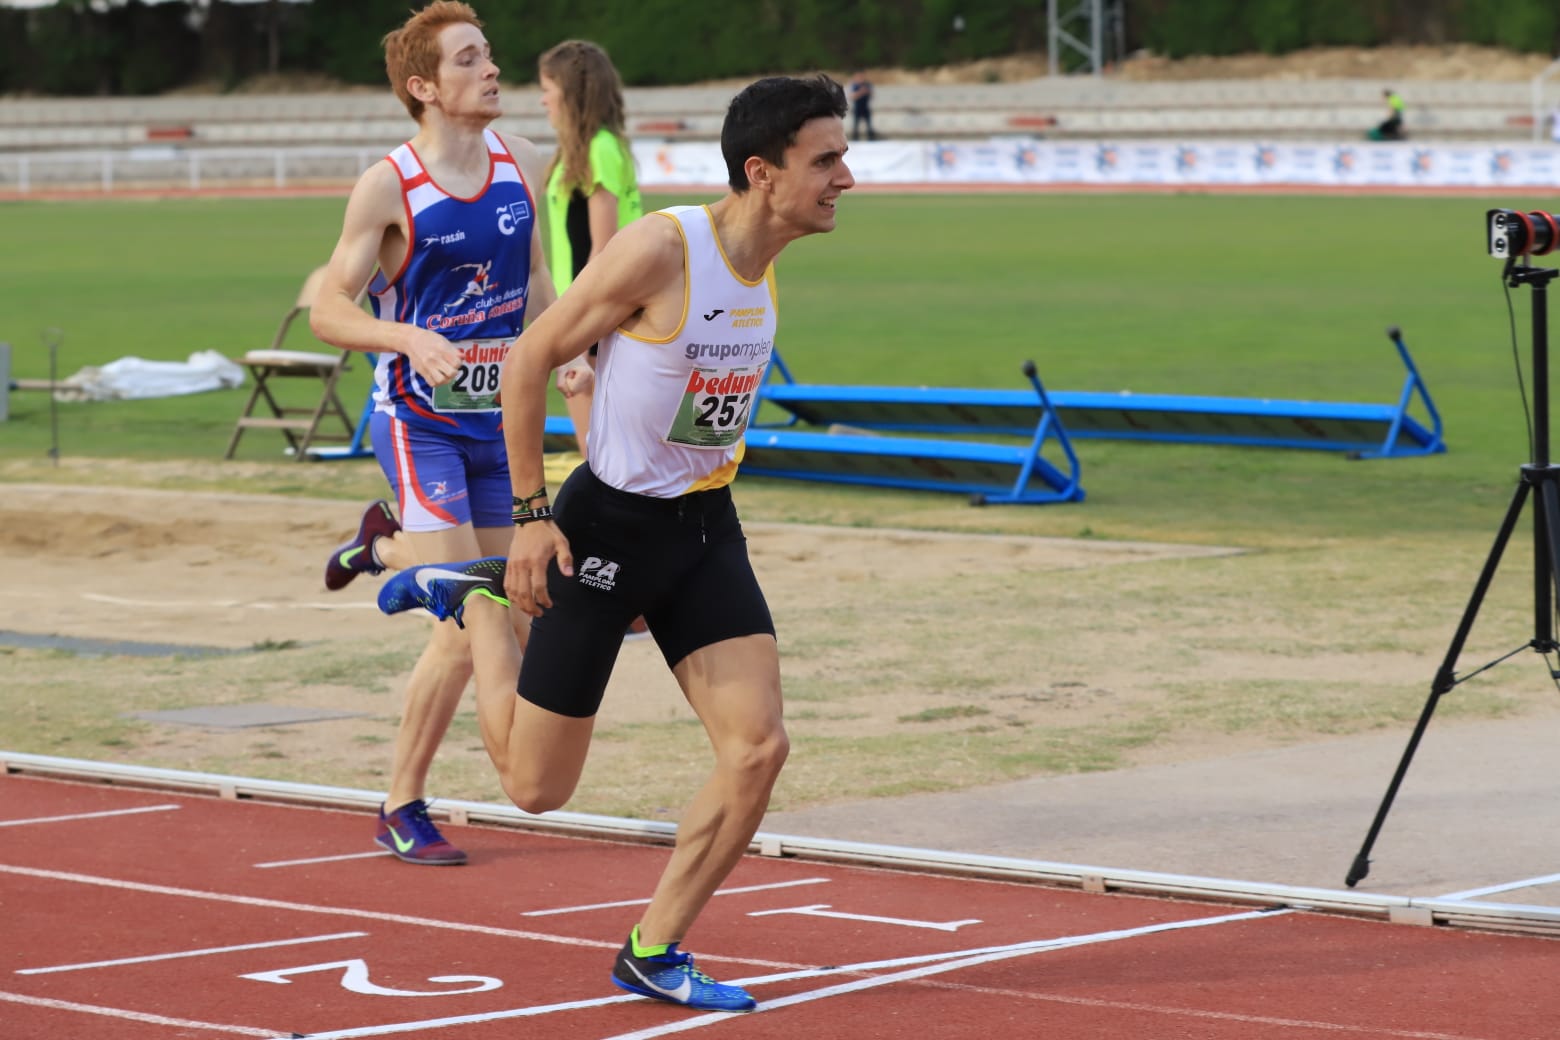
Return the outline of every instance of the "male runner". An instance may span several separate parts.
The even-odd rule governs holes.
[[[383,40],[390,84],[418,125],[418,134],[365,173],[354,188],[310,325],[320,339],[344,348],[378,353],[372,446],[399,503],[400,525],[383,501],[370,505],[353,540],[340,547],[326,565],[326,587],[341,588],[362,572],[504,551],[510,538],[509,483],[497,396],[501,366],[524,321],[552,304],[555,295],[542,256],[532,184],[541,184],[542,158],[531,142],[490,129],[501,112],[496,65],[474,10],[464,3],[441,0],[423,8]],[[429,818],[423,792],[429,767],[473,671],[473,647],[455,625],[438,624],[409,681],[386,800],[375,840],[407,863],[459,865],[466,855],[446,841]],[[523,617],[515,635],[474,649],[513,669],[525,634]],[[353,303],[369,284],[372,316]]]

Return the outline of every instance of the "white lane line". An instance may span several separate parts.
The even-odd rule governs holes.
[[[386,849],[377,851],[365,852],[282,861],[275,861],[252,864],[255,869],[266,869],[370,858],[392,855]]]
[[[982,923],[982,919],[964,919],[956,921],[938,922],[849,913],[833,910],[831,904],[813,904],[813,905],[749,912],[749,917],[760,917],[791,914],[802,916],[812,916],[942,931],[947,932],[957,932],[961,927]]]
[[[368,936],[367,932],[354,931],[315,936],[200,949],[167,953],[28,969],[17,969],[15,974],[36,975],[169,960],[251,950],[301,945]]]
[[[353,1040],[357,1038],[386,1036],[404,1033],[417,1033],[433,1029],[539,1016],[564,1011],[593,1008],[620,1003],[642,1001],[646,998],[624,992],[620,995],[492,1012],[354,1028],[307,1034],[309,1040]]]
[[[97,593],[81,593],[83,599],[114,605],[142,608],[182,609],[236,608],[245,609],[272,610],[304,609],[315,610],[378,610],[377,602],[283,602],[227,600],[157,600],[123,597]]]
[[[1234,1022],[1256,1025],[1285,1027],[1286,1034],[1297,1028],[1318,1032],[1344,1034],[1350,1037],[1382,1037],[1397,1040],[1482,1040],[1474,1036],[1368,1025],[1295,1019],[1193,1008],[1158,1005],[978,986],[954,982],[938,982],[928,984],[952,991],[1062,1005],[1148,1013],[1176,1018]]]
[[[167,1026],[190,1030],[202,1030],[244,1036],[275,1038],[281,1035],[275,1030],[220,1024],[174,1018],[126,1010],[30,996],[0,991],[0,1001],[30,1006],[92,1014],[129,1021]]]
[[[0,873],[97,886],[116,890],[211,901],[220,903],[369,920],[380,924],[389,923],[529,940],[568,946],[616,951],[621,948],[621,942],[583,939],[552,934],[346,907],[313,904],[151,884],[89,875],[4,864],[0,864]],[[709,959],[769,968],[796,968],[793,964],[750,958],[716,958]]]
[[[145,813],[178,810],[182,806],[173,804],[151,806],[44,817],[0,821],[0,827],[5,827],[111,817]]]
[[[1292,912],[1288,910],[1260,910],[1049,940],[1042,940],[979,952],[970,951],[973,955],[949,954],[956,958],[871,978],[861,979],[763,1001],[760,1007],[766,1011],[897,983],[911,981],[1030,954],[1137,937],[1150,934],[1251,920]],[[732,1020],[733,1016],[725,1011],[712,1013],[611,1037],[604,1040],[646,1040]],[[818,976],[871,969],[871,965],[858,965],[847,968],[820,970]],[[767,978],[739,980],[732,984],[748,985],[777,980]],[[792,978],[806,976],[793,973]]]
[[[1560,873],[1543,876],[1449,894],[1437,898],[1445,900],[1469,900],[1493,894],[1531,887],[1535,887],[1560,882]]]
[[[822,968],[810,968],[739,980],[735,984],[754,985],[804,978],[854,974],[886,968],[932,963],[933,967],[863,980],[760,1003],[761,1011],[893,982],[909,980],[1009,957],[1151,933],[1272,916],[1290,911],[1262,910],[1204,919],[1168,923],[1121,931],[1037,941]],[[648,998],[625,995],[444,1018],[403,1022],[309,1034],[311,1040],[353,1040],[407,1033],[420,1033],[435,1029],[520,1018],[631,1001],[643,1001]],[[697,1018],[680,1020],[665,1029],[672,1032],[721,1021],[742,1021],[746,1016],[719,1012]],[[661,1033],[651,1031],[611,1038],[615,1040],[657,1036]]]
[[[521,916],[535,917],[648,904],[651,901],[647,898],[573,906],[523,912]],[[808,878],[785,882],[721,889],[716,892],[716,896],[774,890],[814,884],[829,883],[829,878]]]

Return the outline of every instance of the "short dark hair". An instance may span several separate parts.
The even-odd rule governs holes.
[[[751,187],[743,165],[749,157],[758,156],[773,165],[783,167],[785,151],[793,144],[801,127],[812,119],[831,116],[843,119],[847,111],[844,91],[840,84],[824,74],[808,77],[771,77],[760,80],[743,89],[730,103],[722,126],[721,147],[728,171],[728,183],[734,192],[741,194]]]

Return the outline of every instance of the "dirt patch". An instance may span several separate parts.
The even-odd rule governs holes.
[[[9,485],[0,511],[1,629],[34,635],[160,643],[232,651],[224,656],[153,660],[13,649],[6,654],[13,722],[0,747],[176,767],[260,773],[373,787],[383,781],[402,686],[431,623],[421,612],[387,617],[376,609],[377,580],[361,579],[339,593],[326,593],[320,580],[324,556],[355,524],[361,507],[347,502],[282,496],[67,486]],[[796,727],[842,754],[864,742],[885,742],[874,754],[916,753],[984,725],[1017,735],[1035,725],[1086,726],[1120,709],[1098,686],[1057,676],[1036,680],[1026,656],[999,651],[1030,624],[1023,598],[971,597],[952,625],[940,616],[951,589],[1002,588],[1011,581],[1064,583],[1068,574],[1168,561],[1216,558],[1222,551],[1182,546],[749,523],[751,550],[781,628]],[[701,770],[702,738],[652,643],[625,644],[600,721],[608,761],[636,762],[668,754]],[[124,721],[127,712],[261,701],[356,712],[358,719],[239,731],[208,731]],[[445,793],[471,797],[494,795],[468,698],[446,751]],[[914,676],[929,651],[939,663],[921,679]],[[845,788],[858,789],[872,778],[853,774]],[[606,795],[607,804],[624,809],[621,793]]]
[[[1383,624],[1412,600],[1438,619],[1454,616],[1472,561],[1427,558],[1418,546],[1248,552],[1195,546],[748,522],[752,555],[779,625],[793,755],[776,793],[776,808],[791,810],[854,799],[963,789],[1010,780],[1194,760],[1402,724],[1413,718],[1445,635],[1439,628]],[[96,656],[0,644],[0,749],[383,790],[405,682],[431,622],[419,613],[385,617],[376,610],[374,578],[328,594],[321,579],[324,556],[357,522],[359,504],[316,497],[9,483],[0,510],[0,631],[221,648],[223,655],[152,658]],[[708,745],[651,642],[624,645],[574,809],[647,818],[673,818],[708,767]],[[135,720],[133,712],[268,703],[354,713],[349,719],[239,730],[208,730]],[[469,693],[434,765],[433,794],[501,800],[481,746]],[[1462,695],[1445,712],[1487,717],[1533,710],[1532,694],[1493,682],[1487,691]],[[1531,592],[1514,580],[1510,595],[1493,595],[1486,616],[1498,634],[1520,628]]]
[[[1289,80],[1340,79],[1364,79],[1386,83],[1415,80],[1505,82],[1528,82],[1551,63],[1550,57],[1470,44],[1455,44],[1438,46],[1344,47],[1312,48],[1284,55],[1252,54],[1216,57],[1202,56],[1173,60],[1144,52],[1130,57],[1117,72],[1121,79],[1143,81],[1172,80],[1266,79]]]

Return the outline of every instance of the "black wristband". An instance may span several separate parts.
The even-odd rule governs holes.
[[[547,498],[548,494],[547,487],[543,485],[530,495],[523,498],[519,496],[512,496],[512,507],[528,507],[529,503],[539,498]]]
[[[526,512],[513,514],[512,519],[516,526],[523,526],[528,523],[541,520],[551,520],[554,514],[552,508],[548,506],[539,506]]]

